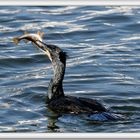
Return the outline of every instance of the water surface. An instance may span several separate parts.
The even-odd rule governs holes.
[[[140,78],[140,31],[140,7],[124,6],[67,6],[29,7],[23,6],[19,7],[15,6],[7,7],[0,7],[0,132],[139,132],[140,130]],[[98,100],[111,110],[122,114],[126,116],[125,120],[113,122],[102,122],[90,121],[83,115],[65,115],[58,117],[47,108],[45,102],[45,97],[47,93],[48,84],[50,79],[53,75],[51,63],[45,55],[34,47],[33,47],[31,43],[27,44],[22,42],[17,46],[12,43],[12,38],[16,36],[22,35],[25,31],[32,32],[42,31],[45,32],[44,41],[48,43],[57,45],[68,53],[66,74],[64,81],[64,89],[66,95],[70,95],[89,98]]]

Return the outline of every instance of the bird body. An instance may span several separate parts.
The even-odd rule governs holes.
[[[105,112],[106,110],[100,103],[95,100],[87,98],[78,97],[70,96],[63,96],[48,102],[48,107],[55,112],[59,113],[62,112],[60,113],[65,113],[80,114],[80,113],[93,114],[100,112]]]

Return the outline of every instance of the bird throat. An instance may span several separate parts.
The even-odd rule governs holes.
[[[63,81],[65,70],[65,66],[61,65],[59,65],[56,63],[57,64],[53,64],[54,75],[52,79],[50,81],[48,88],[48,100],[52,100],[57,99],[60,97],[64,96],[63,85]]]

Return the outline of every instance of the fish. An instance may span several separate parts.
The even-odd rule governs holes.
[[[30,41],[34,44],[34,42],[39,41],[43,42],[42,41],[42,37],[44,36],[44,32],[42,32],[38,31],[36,34],[32,33],[25,32],[24,35],[18,37],[14,37],[13,40],[13,41],[17,46],[18,44],[21,40],[24,40],[26,44],[27,43]]]

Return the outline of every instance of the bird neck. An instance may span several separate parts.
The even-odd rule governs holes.
[[[64,96],[63,86],[63,82],[65,71],[65,64],[56,62],[54,64],[53,62],[53,67],[54,75],[52,79],[50,81],[48,88],[48,99],[49,101],[55,99],[59,98],[60,97]]]

